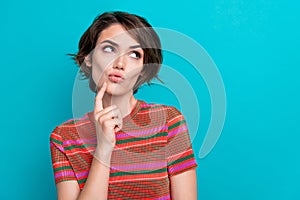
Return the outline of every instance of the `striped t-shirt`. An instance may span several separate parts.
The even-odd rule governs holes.
[[[116,145],[112,155],[110,166],[110,174],[108,192],[108,199],[171,199],[170,190],[170,177],[197,167],[192,148],[190,138],[184,117],[175,107],[156,104],[148,104],[139,100],[130,114],[124,117],[123,122],[122,130],[116,132]],[[71,180],[76,180],[82,190],[88,176],[96,145],[95,125],[93,119],[93,112],[89,112],[80,119],[71,119],[56,127],[53,131],[50,137],[50,144],[55,180],[56,183]]]

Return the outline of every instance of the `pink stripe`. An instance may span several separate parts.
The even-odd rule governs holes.
[[[195,163],[196,165],[196,163],[195,159],[192,160],[187,162],[181,165],[175,166],[171,168],[169,168],[171,174],[172,173],[179,171],[183,169],[194,165]]]
[[[58,178],[64,176],[75,176],[74,172],[70,171],[66,171],[59,173],[55,173],[55,178]]]
[[[148,103],[144,103],[139,106],[142,108],[156,106],[161,106],[161,104],[156,104],[152,103],[146,104]]]
[[[118,139],[125,138],[129,138],[133,136],[136,137],[147,136],[155,134],[159,133],[157,132],[165,131],[163,130],[167,131],[167,127],[165,124],[164,126],[154,127],[152,127],[148,129],[144,129],[137,131],[128,132],[117,134],[116,137]]]
[[[169,132],[168,137],[171,137],[181,132],[186,131],[187,131],[187,126],[183,125],[181,126],[180,126],[176,129],[172,131]]]
[[[64,152],[64,148],[59,145],[59,146],[54,144],[51,140],[50,142],[50,146],[52,147],[55,146],[56,147],[62,152]]]
[[[82,172],[76,174],[77,179],[86,178],[88,176],[89,172],[90,171],[86,171]]]
[[[171,195],[167,195],[165,196],[161,196],[163,197],[156,198],[156,200],[167,200],[171,199],[170,196]]]
[[[165,162],[157,162],[155,163],[145,163],[141,164],[125,165],[112,165],[111,168],[113,170],[117,170],[126,171],[131,170],[129,171],[136,170],[152,170],[164,167],[166,167],[167,163]]]

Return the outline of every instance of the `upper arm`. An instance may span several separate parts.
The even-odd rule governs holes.
[[[52,133],[50,137],[50,149],[53,169],[55,181],[57,183],[64,181],[76,180],[76,177],[72,166],[71,163],[64,150],[63,141],[62,137],[59,133],[59,129],[55,129]]]
[[[168,174],[170,177],[179,174],[183,172],[197,167],[197,165],[193,150],[187,125],[184,117],[178,110],[174,108],[170,108],[168,115],[168,122],[167,120],[168,131],[166,151],[167,164],[168,170]]]
[[[192,200],[196,200],[197,198],[197,187],[196,170],[194,169],[192,169],[170,177],[171,187],[171,193],[172,199],[177,200],[183,200],[187,199]]]
[[[76,200],[78,198],[80,191],[79,185],[78,185],[77,181],[64,181],[56,184],[57,192],[57,194],[58,200]]]
[[[50,140],[50,147],[52,162],[53,171],[57,189],[57,195],[59,200],[76,200],[80,192],[80,189],[73,169],[71,164],[69,160],[64,152],[63,141],[61,137],[58,133],[60,129],[55,129],[51,135]]]
[[[196,170],[195,169],[197,166],[196,159],[195,159],[189,134],[187,125],[184,116],[175,108],[169,109],[167,126],[168,124],[168,132],[167,153],[168,173],[170,178],[171,188],[171,193],[172,199],[178,200],[185,199],[193,200],[197,198]]]

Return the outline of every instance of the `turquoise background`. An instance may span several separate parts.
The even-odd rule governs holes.
[[[199,199],[208,200],[231,199],[231,200],[250,199],[295,200],[300,198],[300,130],[299,125],[300,103],[300,87],[299,72],[300,54],[299,1],[267,0],[247,0],[171,1],[85,1],[36,1],[0,1],[0,11],[1,26],[0,39],[1,71],[1,152],[1,188],[0,199],[56,199],[56,195],[49,149],[49,136],[54,127],[72,117],[72,90],[77,68],[66,54],[76,52],[79,38],[92,21],[96,15],[105,11],[120,10],[135,13],[146,17],[153,26],[173,29],[190,36],[203,46],[216,63],[224,81],[227,97],[227,113],[223,132],[215,147],[206,158],[200,160],[197,156],[210,119],[210,104],[209,95],[203,82],[190,80],[197,90],[197,95],[201,102],[201,120],[199,129],[193,143],[199,166],[197,170]],[[179,105],[173,94],[169,93],[150,100]],[[184,66],[178,70],[192,77],[194,72]],[[150,99],[150,94],[143,88],[138,95],[145,99]],[[167,89],[154,86],[152,95]],[[174,56],[166,54],[166,62],[173,63]]]

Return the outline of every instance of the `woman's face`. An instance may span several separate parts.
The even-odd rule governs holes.
[[[100,88],[105,81],[107,84],[107,88],[106,92],[109,94],[118,96],[130,93],[133,93],[133,88],[143,68],[143,62],[144,52],[139,43],[134,39],[131,36],[120,24],[113,24],[101,32],[100,36],[97,41],[95,49],[87,56],[85,58],[85,62],[88,67],[92,67],[92,77],[98,88]]]

